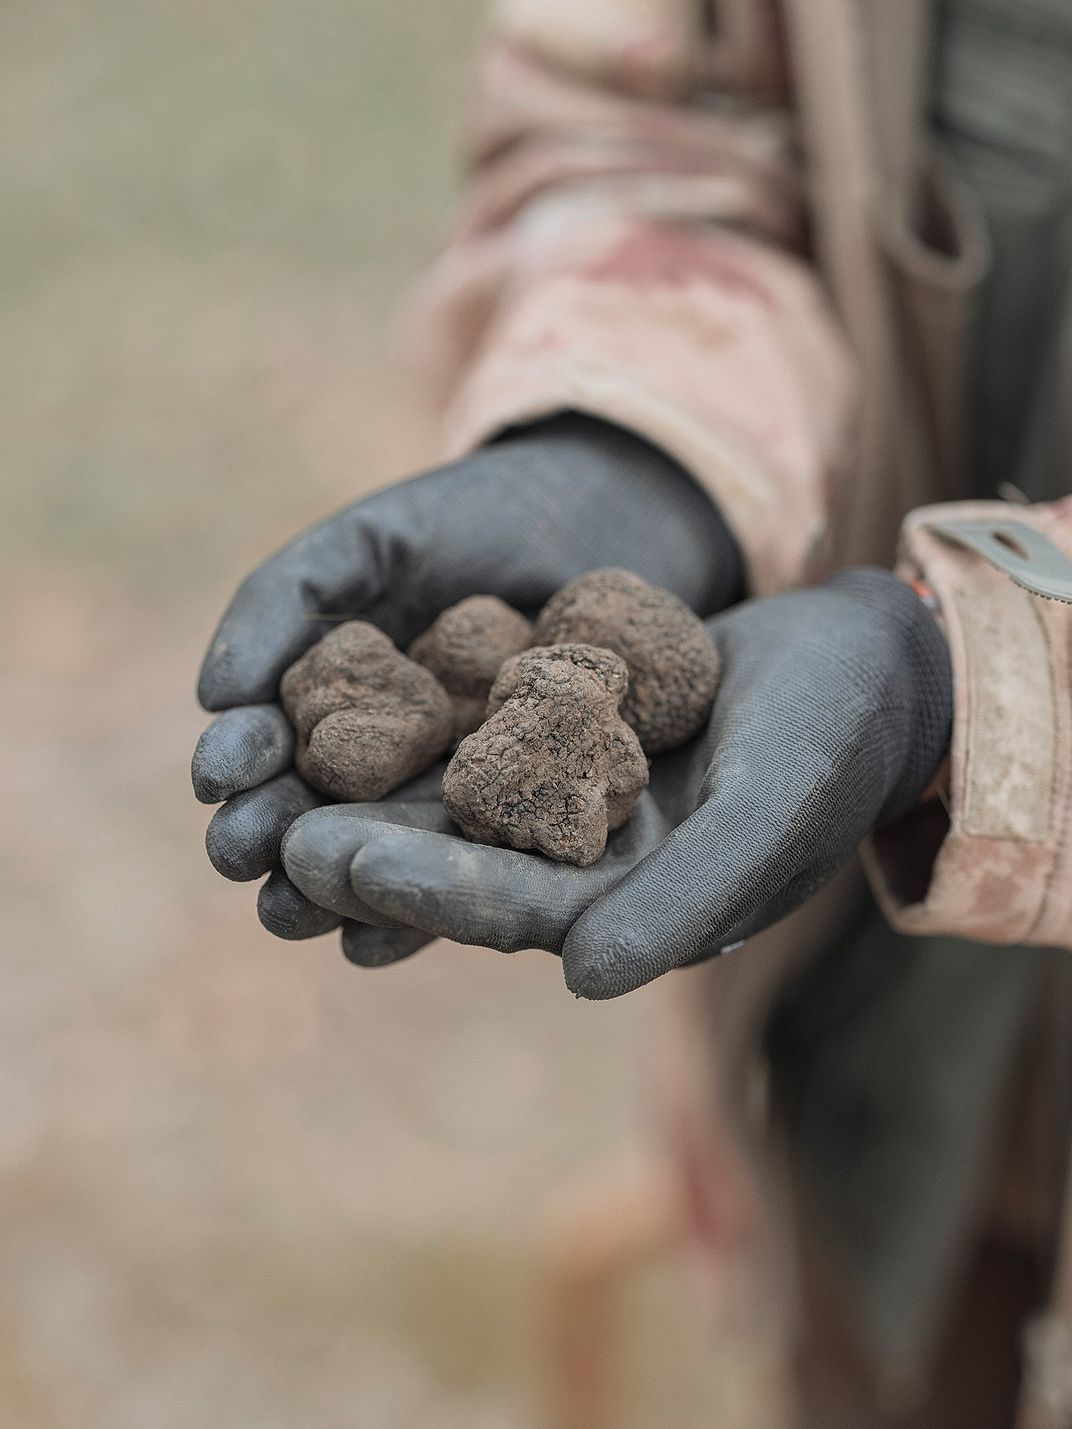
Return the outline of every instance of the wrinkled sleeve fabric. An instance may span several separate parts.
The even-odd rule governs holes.
[[[949,639],[954,677],[954,719],[944,808],[936,799],[873,837],[864,855],[876,896],[893,926],[908,934],[948,934],[993,942],[1072,947],[1072,605],[1031,594],[980,556],[946,539],[933,529],[934,521],[1015,519],[1040,531],[1072,558],[1072,497],[1052,504],[1017,509],[996,501],[925,507],[911,514],[903,527],[900,570],[904,578],[924,582],[934,594]]]
[[[770,594],[821,573],[832,504],[848,466],[856,401],[852,358],[807,255],[807,221],[774,3],[769,0],[734,0],[713,10],[698,0],[507,0],[494,9],[479,75],[467,149],[469,193],[455,237],[419,286],[406,315],[407,346],[441,409],[450,455],[460,456],[511,427],[572,408],[633,430],[674,456],[713,497],[741,546],[752,593]]]

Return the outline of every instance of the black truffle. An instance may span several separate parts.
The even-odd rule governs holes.
[[[619,706],[629,686],[625,662],[611,651],[576,645],[526,651],[506,662],[489,696],[490,717],[476,732],[463,740],[444,773],[443,796],[448,812],[471,839],[523,849],[536,849],[558,861],[589,865],[602,855],[609,832],[629,819],[639,794],[648,782],[648,765],[636,736],[619,715]]]

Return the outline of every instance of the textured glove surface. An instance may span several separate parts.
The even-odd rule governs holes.
[[[206,710],[223,712],[200,739],[193,761],[194,792],[205,802],[226,801],[212,818],[206,840],[212,864],[226,877],[248,881],[272,873],[259,894],[259,913],[267,928],[286,938],[313,936],[338,925],[340,917],[310,903],[279,869],[281,839],[296,817],[324,803],[292,770],[293,733],[275,701],[281,672],[340,619],[365,618],[382,627],[403,648],[444,609],[472,593],[493,593],[521,610],[534,611],[559,587],[585,570],[608,565],[624,566],[672,590],[701,614],[721,609],[736,596],[741,583],[740,559],[734,539],[711,502],[677,464],[638,438],[593,419],[567,415],[503,439],[454,466],[440,468],[367,498],[306,532],[255,570],[238,589],[210,645],[199,679],[199,697]],[[367,929],[347,928],[348,948],[375,944],[375,960],[387,960],[390,950]],[[390,802],[414,802],[413,788],[396,791]]]
[[[841,868],[870,829],[913,806],[947,749],[952,715],[952,679],[946,642],[932,616],[908,587],[886,572],[866,569],[843,573],[816,590],[747,603],[707,625],[723,656],[723,680],[707,732],[683,750],[654,760],[651,783],[631,823],[611,838],[606,855],[590,869],[571,868],[532,855],[474,845],[436,827],[430,805],[416,800],[400,806],[353,806],[320,809],[297,820],[283,848],[290,877],[317,903],[344,913],[359,903],[406,926],[407,952],[414,946],[414,930],[508,951],[537,946],[562,954],[567,985],[582,997],[611,998],[751,935],[793,910]],[[390,961],[389,934],[382,937],[372,958],[351,946],[355,961]]]

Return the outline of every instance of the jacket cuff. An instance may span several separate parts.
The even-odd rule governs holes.
[[[506,429],[567,410],[580,411],[634,431],[675,458],[713,498],[742,551],[750,593],[766,596],[823,574],[829,542],[830,507],[854,406],[851,366],[843,340],[825,309],[815,282],[801,263],[749,239],[665,223],[613,222],[601,230],[587,226],[581,251],[558,254],[539,271],[513,280],[444,414],[450,455],[461,456]]]
[[[933,800],[873,836],[863,852],[876,897],[893,926],[908,934],[949,934],[993,942],[1067,946],[1072,940],[1072,849],[1068,833],[1072,803],[1072,672],[1070,668],[1072,606],[1030,593],[977,553],[938,533],[934,526],[941,521],[1007,521],[1011,517],[1044,533],[1064,551],[1072,550],[1072,512],[1066,505],[1020,509],[996,501],[925,507],[909,515],[902,530],[899,572],[906,580],[922,580],[934,592],[950,644],[954,684],[954,715],[946,812]]]

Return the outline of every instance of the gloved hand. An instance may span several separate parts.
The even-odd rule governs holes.
[[[580,997],[609,998],[630,991],[673,968],[708,957],[783,917],[808,898],[847,861],[867,832],[914,806],[948,747],[952,715],[952,676],[946,641],[933,617],[911,589],[886,571],[861,569],[840,574],[818,589],[747,603],[707,625],[723,659],[722,681],[708,729],[687,747],[653,761],[651,783],[630,823],[610,838],[606,855],[589,869],[557,864],[536,855],[471,844],[447,832],[446,816],[424,801],[324,808],[299,818],[284,843],[283,861],[294,883],[318,904],[345,912],[373,909],[408,926],[403,934],[381,933],[372,959],[357,945],[348,950],[355,961],[384,962],[413,950],[414,931],[509,951],[538,946],[562,954],[566,985]]]
[[[201,669],[198,698],[208,711],[226,711],[203,734],[192,761],[195,793],[204,802],[226,801],[210,822],[206,845],[214,866],[229,879],[253,880],[274,869],[257,903],[262,922],[281,937],[311,937],[338,925],[339,917],[306,901],[278,868],[280,840],[296,816],[325,802],[293,772],[293,732],[275,701],[281,672],[339,619],[367,618],[382,628],[403,648],[446,607],[473,593],[494,593],[518,608],[533,613],[559,587],[588,568],[620,565],[674,591],[701,614],[721,609],[738,595],[743,577],[737,545],[713,504],[677,463],[637,437],[595,419],[568,414],[508,436],[455,465],[440,468],[373,495],[304,533],[252,573],[242,584],[221,621]],[[374,933],[350,928],[347,942],[376,940]],[[412,799],[412,789],[392,795],[392,800]]]

